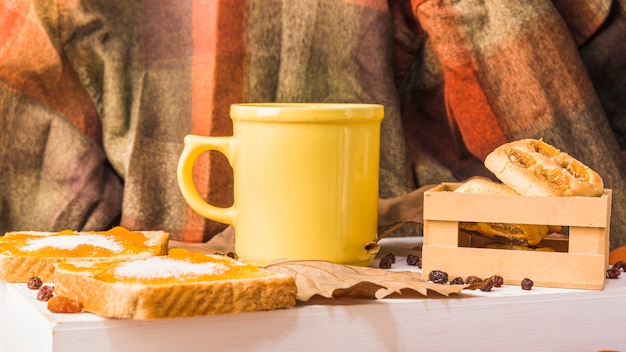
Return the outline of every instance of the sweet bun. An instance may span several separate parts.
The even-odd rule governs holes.
[[[496,249],[519,250],[534,251],[551,252],[555,252],[555,249],[548,247],[538,246],[540,247],[529,247],[503,243],[497,242],[486,243],[485,248]]]
[[[541,140],[531,139],[524,139],[504,144],[498,147],[486,157],[484,164],[496,177],[522,195],[535,196],[600,196],[603,192],[603,180],[595,171],[576,159]]]
[[[476,233],[485,237],[500,241],[500,242],[522,246],[534,246],[540,243],[548,233],[548,225],[542,225],[516,224],[471,222],[460,222],[459,227],[464,230]]]
[[[548,234],[549,230],[548,225],[516,224],[474,222],[459,222],[459,228],[479,235],[506,243],[510,245],[523,246],[532,246],[536,245]],[[473,177],[454,190],[454,192],[463,193],[497,194],[504,195],[519,195],[516,191],[504,184],[482,177]]]
[[[506,194],[515,195],[519,194],[513,189],[505,184],[501,183],[495,182],[485,177],[478,176],[470,179],[463,183],[458,187],[454,191],[458,193],[472,193],[476,194],[483,193],[508,195]]]

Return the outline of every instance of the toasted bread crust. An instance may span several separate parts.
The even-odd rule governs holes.
[[[67,261],[77,259],[70,257],[48,257],[26,256],[4,254],[0,254],[0,280],[8,282],[27,282],[32,277],[36,276],[40,278],[45,282],[52,282],[54,275],[54,264],[61,261]],[[154,251],[147,251],[131,255],[127,254],[114,256],[117,258],[143,258],[153,256],[166,255],[168,247],[169,234],[162,231],[141,231],[148,239],[146,243],[149,245],[158,248]],[[27,232],[11,232],[4,235],[7,236],[14,236],[18,234],[29,234],[39,236],[49,236],[54,232],[45,232],[29,231]],[[91,257],[85,258],[81,257],[80,260],[92,260],[96,261],[109,259],[111,257]]]
[[[55,294],[79,301],[85,311],[111,318],[127,318],[143,320],[212,315],[284,308],[295,305],[297,290],[294,279],[290,276],[271,272],[261,269],[264,274],[253,278],[232,279],[176,284],[151,285],[147,284],[111,283],[96,279],[89,273],[64,269],[63,267],[58,267],[55,273]]]
[[[0,255],[0,280],[11,282],[26,282],[32,277],[36,276],[40,278],[45,282],[52,282],[54,271],[54,264],[60,259],[58,258],[21,257],[6,255]]]

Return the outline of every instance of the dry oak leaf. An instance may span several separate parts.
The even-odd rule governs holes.
[[[422,280],[420,272],[402,271],[393,271],[377,268],[346,265],[323,261],[281,261],[264,267],[269,270],[291,275],[295,278],[298,291],[297,296],[298,301],[308,301],[312,296],[319,295],[326,298],[353,296],[367,298],[384,298],[394,293],[401,293],[401,290],[408,289],[415,291],[423,295],[427,295],[428,291],[433,291],[445,296],[455,293],[459,293],[465,288],[474,288],[467,285],[436,284],[430,281]]]

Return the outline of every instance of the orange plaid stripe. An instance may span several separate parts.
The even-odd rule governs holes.
[[[229,115],[230,104],[244,102],[245,70],[246,53],[245,46],[245,20],[246,2],[241,0],[233,1],[199,1],[193,1],[193,15],[192,19],[194,50],[192,69],[192,133],[200,135],[227,136],[232,134],[232,125]],[[194,179],[198,192],[217,206],[228,206],[231,202],[232,182],[229,163],[223,156],[206,153],[198,159],[194,168]],[[186,206],[184,216],[186,224],[182,234],[183,240],[193,242],[202,241],[205,234],[218,232],[226,225],[208,221]],[[229,82],[225,90],[224,82]]]

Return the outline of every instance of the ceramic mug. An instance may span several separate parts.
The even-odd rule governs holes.
[[[244,261],[263,266],[280,259],[291,260],[321,260],[354,265],[370,265],[374,255],[366,250],[365,246],[376,239],[380,144],[380,126],[384,113],[383,105],[367,104],[260,103],[256,104],[233,104],[230,109],[230,116],[233,122],[233,135],[228,137],[185,136],[185,145],[178,164],[178,182],[182,195],[191,208],[205,218],[235,226],[235,252]],[[233,170],[233,205],[229,207],[217,207],[208,203],[199,194],[192,180],[192,169],[197,156],[211,150],[221,152],[226,156]]]

